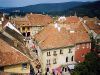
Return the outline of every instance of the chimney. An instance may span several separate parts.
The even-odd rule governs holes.
[[[2,25],[2,21],[0,21],[0,25]]]
[[[57,22],[56,24],[55,22],[55,28],[59,27],[58,26]]]
[[[0,21],[0,32],[2,29],[2,21]]]
[[[1,21],[4,21],[4,17],[3,18],[2,16]]]
[[[61,31],[61,27],[58,27],[58,31],[60,32]]]

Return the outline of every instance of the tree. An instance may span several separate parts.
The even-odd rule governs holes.
[[[83,63],[78,64],[75,68],[74,73],[73,71],[72,75],[100,75],[99,71],[100,73],[100,58],[98,57],[96,52],[91,52],[89,53],[85,56],[85,60],[86,59]]]

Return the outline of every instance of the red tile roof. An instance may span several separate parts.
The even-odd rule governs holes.
[[[69,16],[71,17],[67,17],[65,23],[77,23],[81,20],[76,16]]]
[[[68,30],[64,27],[61,27],[61,29],[59,32],[58,29],[53,26],[55,25],[50,25],[46,27],[41,31],[37,34],[35,35],[35,39],[38,43],[41,49],[47,49],[51,48],[49,49],[54,48],[65,47],[73,45],[77,43],[89,42],[90,40],[88,35],[85,31],[81,32],[83,31],[77,31],[70,33],[70,30]]]
[[[33,26],[39,26],[37,25],[43,26],[47,25],[53,21],[51,17],[47,15],[37,14],[27,14],[27,16],[30,22]]]
[[[1,39],[0,40],[0,66],[10,65],[17,64],[21,63],[28,62],[28,58],[19,52],[13,47],[11,46]]]
[[[14,23],[18,26],[30,26],[31,24],[27,17],[17,17],[13,19]]]
[[[99,29],[100,29],[100,26],[96,24],[95,25],[95,21],[91,21],[87,20],[86,24],[89,28],[90,30]]]
[[[100,29],[96,29],[92,31],[96,32],[94,33],[100,34]]]
[[[50,16],[46,15],[38,14],[28,14],[24,17],[17,17],[13,19],[14,23],[19,26],[43,26],[47,25],[53,21],[53,20]]]

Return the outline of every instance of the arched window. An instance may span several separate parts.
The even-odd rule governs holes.
[[[27,37],[29,37],[30,36],[30,32],[27,32]]]

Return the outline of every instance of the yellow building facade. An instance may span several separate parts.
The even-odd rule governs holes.
[[[4,67],[4,72],[19,73],[30,73],[30,65],[26,63],[24,64],[19,64],[15,65],[7,66]]]

